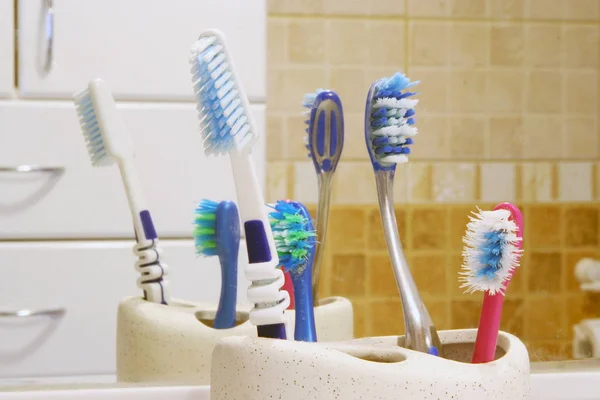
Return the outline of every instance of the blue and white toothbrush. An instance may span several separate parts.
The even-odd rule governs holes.
[[[442,347],[436,330],[422,301],[404,255],[396,221],[393,194],[393,187],[395,170],[398,163],[407,163],[410,152],[408,145],[413,143],[412,137],[418,133],[414,125],[414,109],[418,101],[410,98],[415,94],[407,90],[420,82],[412,82],[403,74],[397,73],[391,77],[379,79],[372,84],[367,95],[365,111],[365,141],[375,174],[378,198],[386,243],[396,281],[401,297],[405,320],[405,348],[442,356]]]
[[[279,263],[275,244],[259,183],[251,157],[251,150],[258,137],[258,133],[248,101],[237,76],[223,34],[216,30],[205,30],[192,46],[190,59],[194,94],[198,104],[200,124],[206,155],[229,155],[236,189],[239,211],[244,228],[249,262],[245,270],[246,278],[252,282],[248,290],[248,300],[254,303],[254,307],[250,312],[249,321],[257,327],[258,336],[263,337],[286,339],[285,323],[286,319],[285,311],[290,301],[288,293],[280,288],[284,285],[284,276],[282,270],[277,268]]]
[[[213,329],[227,329],[235,326],[236,320],[238,265],[240,230],[239,214],[235,203],[230,201],[215,202],[210,200],[203,199],[197,206],[195,210],[195,222],[194,233],[195,245],[197,254],[207,257],[218,256],[221,268],[221,288],[218,308],[213,323]]]
[[[332,179],[341,156],[344,142],[344,121],[342,104],[338,95],[334,91],[318,89],[315,93],[305,95],[303,101],[304,108],[311,110],[306,112],[308,115],[305,144],[309,152],[309,156],[312,160],[317,174],[319,191],[316,217],[317,245],[312,280],[314,304],[318,304],[318,288],[323,255],[325,248],[327,228],[332,187]]]
[[[312,290],[312,274],[316,245],[314,228],[310,214],[302,203],[294,201],[278,201],[271,207],[275,210],[269,214],[271,226],[275,237],[280,263],[285,272],[289,272],[291,277],[294,290],[295,312],[295,324],[294,339],[298,341],[315,342],[317,341]]]
[[[134,149],[123,123],[117,112],[115,102],[110,91],[104,81],[100,79],[94,79],[88,83],[88,88],[74,95],[74,102],[93,167],[111,165],[116,162],[119,167],[132,215],[137,243],[134,247],[134,252],[138,259],[136,263],[136,269],[141,275],[136,284],[143,290],[145,299],[152,302],[166,304],[170,301],[169,286],[165,277],[168,273],[168,266],[161,261],[161,250],[157,247],[158,237],[144,199],[141,185],[134,162]]]

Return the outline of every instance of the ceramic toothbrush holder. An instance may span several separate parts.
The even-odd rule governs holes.
[[[257,337],[256,327],[248,321],[248,308],[237,312],[237,325],[229,329],[213,329],[212,324],[217,308],[217,304],[203,304],[174,299],[168,306],[146,301],[138,297],[131,297],[124,300],[119,304],[117,322],[117,379],[121,382],[148,382],[209,384],[210,380],[211,357],[215,345],[220,339],[230,336],[240,336]],[[346,341],[353,338],[353,314],[351,301],[340,297],[323,299],[315,310],[315,317],[319,341]],[[289,309],[287,332],[289,338],[293,338],[294,326],[294,311]]]
[[[228,337],[217,343],[213,356],[211,387],[211,400],[230,400],[279,398],[287,400],[325,400],[338,399],[399,400],[452,399],[457,400],[528,399],[530,391],[530,368],[528,352],[524,344],[516,336],[500,332],[495,361],[484,364],[469,364],[477,332],[473,330],[440,331],[439,335],[444,347],[445,359],[402,348],[403,337],[386,337],[359,339],[347,342],[323,343],[318,344],[245,337]]]

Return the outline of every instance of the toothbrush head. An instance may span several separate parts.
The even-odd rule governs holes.
[[[232,58],[229,54],[223,34],[216,30],[207,30],[202,33],[197,41],[192,45],[190,59],[193,86],[205,151],[207,155],[218,155],[227,153],[231,151],[248,152],[259,136],[249,107],[249,103],[234,69]]]
[[[116,110],[116,104],[112,95],[105,82],[100,79],[94,79],[89,82],[87,89],[77,93],[73,97],[80,124],[91,162],[93,167],[111,165],[118,159],[122,159],[133,155],[133,147],[121,119]]]
[[[404,74],[396,73],[392,77],[379,79],[372,84],[368,92],[365,111],[365,136],[366,144],[371,161],[376,170],[394,170],[397,163],[407,163],[410,152],[408,145],[413,143],[412,137],[417,134],[414,116],[418,100],[410,98],[417,93],[406,90],[420,83],[418,81],[412,82]]]
[[[289,272],[292,274],[302,274],[307,267],[312,267],[308,261],[314,251],[316,234],[310,214],[304,205],[298,202],[292,201],[279,201],[271,207],[275,210],[269,214],[270,225],[272,229],[277,248],[280,264],[285,272]]]
[[[312,160],[317,173],[330,172],[334,172],[341,157],[344,141],[344,123],[343,110],[340,98],[334,91],[318,89],[315,94],[307,94],[304,98],[304,106],[311,109],[305,113],[308,117],[305,141],[305,145],[309,152],[309,156]]]
[[[219,202],[203,199],[198,204],[195,210],[193,235],[197,254],[206,257],[221,255],[227,251],[233,251],[237,253],[237,248],[239,248],[240,228],[239,216],[236,204],[230,201],[223,201]]]
[[[310,122],[311,112],[317,95],[325,90],[320,88],[315,91],[316,92],[304,94],[302,101],[303,110],[302,115],[304,118],[304,122],[306,127],[305,130],[306,135],[304,136],[304,140],[305,148],[310,151],[308,135],[310,131]],[[310,153],[308,155],[310,158]]]
[[[467,225],[466,235],[463,239],[465,246],[463,253],[464,264],[460,273],[461,288],[466,288],[466,293],[472,293],[476,291],[485,291],[492,295],[499,293],[504,295],[507,285],[519,263],[520,257],[522,252],[519,222],[512,219],[512,214],[510,210],[498,207],[492,211],[483,211],[479,209],[477,213],[470,217],[470,221]]]

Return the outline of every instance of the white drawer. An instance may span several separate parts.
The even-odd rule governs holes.
[[[0,173],[0,238],[133,238],[133,228],[125,194],[117,166],[92,168],[73,106],[70,102],[0,102],[0,166],[35,164],[47,167],[65,167],[65,172],[60,176],[47,173]],[[138,170],[159,237],[191,237],[194,204],[202,198],[219,200],[236,198],[228,157],[204,156],[199,129],[199,124],[194,104],[149,104],[121,103],[119,109],[136,147]],[[256,169],[264,191],[265,160],[264,149],[264,105],[253,105],[253,110],[261,137],[253,151]]]
[[[134,242],[124,241],[107,241],[103,242],[11,243],[0,243],[0,271],[3,277],[0,283],[0,308],[4,310],[33,309],[61,306],[66,308],[66,314],[58,319],[43,317],[0,318],[0,379],[30,376],[90,375],[115,373],[116,333],[116,314],[119,301],[128,296],[142,295],[135,282],[138,276],[134,268],[134,259],[131,248]],[[170,267],[169,279],[173,297],[189,300],[217,302],[220,288],[220,269],[217,258],[198,259],[195,254],[192,241],[161,241],[165,261]],[[243,277],[243,261],[239,265],[238,300],[245,303],[247,283]],[[240,260],[245,260],[245,244],[240,243]]]
[[[189,47],[204,29],[216,28],[224,32],[245,88],[252,101],[261,101],[265,98],[266,16],[266,0],[126,0],[83,1],[79,0],[54,0],[55,16],[53,50],[54,67],[46,74],[42,67],[46,60],[45,20],[44,15],[46,0],[19,0],[19,83],[21,95],[31,97],[55,97],[69,98],[73,92],[80,90],[91,77],[101,77],[107,81],[119,99],[144,99],[187,100],[192,99],[191,78],[188,61]]]
[[[11,95],[13,91],[14,77],[14,27],[14,19],[13,0],[0,0],[0,97],[6,97]]]

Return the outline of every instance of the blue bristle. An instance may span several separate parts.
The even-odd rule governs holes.
[[[401,129],[400,126],[412,126],[416,122],[414,118],[415,112],[413,108],[407,109],[397,108],[388,106],[389,102],[380,104],[377,108],[373,107],[370,118],[370,125],[373,130],[377,130],[382,128],[389,129],[386,127]],[[391,99],[402,100],[413,96],[417,93],[406,90],[418,84],[418,81],[412,82],[403,74],[397,73],[391,77],[382,79],[376,84],[376,89],[373,98],[374,103],[381,99]],[[408,138],[400,143],[390,143],[385,139],[387,135],[398,135],[398,131],[395,132],[391,131],[386,133],[372,136],[373,151],[378,158],[382,158],[394,155],[406,155],[410,154],[410,150],[407,146],[413,143],[412,139]]]
[[[239,92],[227,59],[223,50],[223,44],[215,37],[204,37],[197,42],[192,71],[196,96],[199,103],[199,110],[205,150],[207,154],[220,154],[228,152],[236,146],[242,147],[251,143],[254,137],[244,105],[242,98],[244,94]]]
[[[106,148],[100,129],[89,91],[87,89],[75,96],[75,101],[76,109],[89,156],[93,166],[107,165],[113,162]]]
[[[308,251],[312,246],[307,238],[315,235],[311,221],[301,215],[296,207],[291,203],[284,201],[277,201],[273,207],[274,211],[269,214],[269,218],[271,227],[277,247],[279,262],[282,267],[286,272],[302,268],[305,264],[308,257]]]

